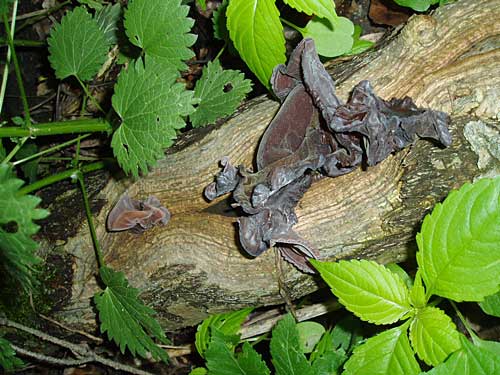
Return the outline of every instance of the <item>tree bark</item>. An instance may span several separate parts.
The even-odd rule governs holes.
[[[297,206],[298,224],[294,227],[299,234],[315,245],[324,259],[360,258],[373,259],[383,263],[404,261],[413,255],[416,246],[414,238],[423,217],[453,189],[479,177],[498,174],[500,167],[500,132],[498,121],[500,114],[500,0],[463,0],[438,9],[430,16],[413,16],[403,28],[393,32],[377,48],[362,55],[328,62],[328,67],[337,83],[339,96],[345,99],[353,85],[364,79],[370,80],[378,94],[385,98],[411,96],[418,105],[446,111],[452,115],[453,146],[445,149],[424,140],[390,157],[379,165],[336,178],[324,178],[314,183]],[[167,330],[196,324],[209,314],[246,307],[283,303],[278,281],[281,277],[292,299],[300,297],[319,289],[318,277],[303,274],[276,257],[273,248],[255,259],[249,259],[239,247],[235,217],[225,211],[231,201],[228,195],[210,203],[202,197],[203,189],[220,169],[217,162],[226,154],[234,164],[252,165],[259,139],[278,108],[278,103],[267,97],[259,97],[245,104],[239,112],[220,126],[186,134],[148,175],[136,181],[124,178],[110,180],[93,198],[94,202],[103,202],[94,219],[108,265],[125,273],[131,285],[141,289],[143,300],[157,311],[158,317]],[[58,319],[80,326],[95,326],[95,314],[89,299],[100,289],[95,277],[96,264],[87,224],[82,221],[76,234],[68,237],[58,251],[71,261],[67,268],[71,288],[57,315]],[[105,229],[106,215],[125,191],[134,199],[155,195],[170,210],[172,217],[167,226],[154,228],[140,235],[125,232],[108,234]],[[277,262],[281,262],[282,274],[278,271]]]

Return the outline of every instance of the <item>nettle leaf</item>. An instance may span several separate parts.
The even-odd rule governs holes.
[[[115,341],[123,355],[127,347],[134,356],[138,354],[144,358],[148,358],[148,352],[155,358],[168,362],[168,354],[155,344],[149,335],[153,336],[165,344],[169,342],[158,322],[153,318],[154,310],[146,306],[138,297],[139,293],[138,289],[131,287],[122,272],[117,272],[107,267],[102,267],[99,272],[102,280],[106,286],[105,290],[95,295],[94,300],[99,313],[99,318],[101,323],[100,328],[101,333],[107,332],[109,339]]]
[[[199,354],[203,357],[205,356],[205,352],[212,337],[212,330],[215,329],[226,336],[232,336],[237,334],[241,325],[245,320],[248,315],[254,308],[246,308],[241,310],[231,312],[223,314],[215,314],[208,317],[198,326],[195,338],[195,345]]]
[[[366,342],[355,348],[353,353],[344,366],[344,375],[357,375],[361,374],[380,375],[390,374],[391,375],[408,375],[420,373],[420,368],[411,349],[407,334],[408,322],[401,326],[390,329],[368,339]]]
[[[194,112],[193,92],[185,89],[184,85],[175,82],[177,74],[176,69],[170,69],[155,60],[146,58],[145,66],[141,60],[129,66],[127,70],[120,73],[112,100],[113,107],[123,122],[113,135],[111,145],[120,165],[125,172],[137,177],[140,170],[144,173],[162,157],[164,148],[171,146],[176,136],[176,130],[183,128],[185,124],[184,118]]]
[[[219,118],[233,113],[246,94],[251,91],[251,81],[244,78],[244,74],[235,70],[223,70],[218,60],[217,60],[207,64],[203,69],[203,73],[194,90],[194,97],[198,99],[199,103],[195,111],[190,117],[193,127],[200,127],[214,122]]]
[[[422,12],[427,11],[430,6],[439,3],[440,0],[394,0],[397,4],[402,6],[411,8],[415,10],[416,11]]]
[[[301,322],[296,325],[296,328],[299,334],[299,343],[303,353],[311,353],[316,345],[320,340],[325,332],[325,328],[319,323],[310,321]]]
[[[294,318],[289,313],[280,320],[272,331],[272,338],[270,344],[270,350],[272,357],[272,362],[275,368],[277,375],[305,375],[314,374],[313,370],[301,349],[299,341],[299,335]]]
[[[124,23],[126,33],[131,43],[143,49],[145,53],[157,58],[179,70],[185,70],[186,66],[183,60],[187,60],[194,56],[194,52],[189,47],[193,45],[196,40],[196,36],[189,33],[194,23],[193,19],[187,17],[189,10],[189,6],[181,5],[181,0],[163,1],[165,0],[134,0],[129,2],[128,8],[125,12],[125,18]]]
[[[14,176],[9,165],[0,163],[0,274],[8,276],[26,290],[30,290],[35,282],[36,282],[32,274],[34,265],[41,261],[35,254],[38,245],[31,237],[37,233],[40,227],[32,221],[42,219],[48,216],[49,212],[43,209],[35,208],[40,204],[41,199],[35,196],[29,195],[18,196],[18,192],[24,182]]]
[[[353,23],[348,19],[344,17],[339,17],[321,18],[316,16],[309,21],[304,28],[297,29],[300,31],[304,38],[313,38],[319,55],[327,57],[335,57],[349,52],[353,46],[354,38],[353,40],[354,27]]]
[[[488,296],[485,297],[484,301],[480,302],[479,304],[481,308],[484,312],[488,314],[496,317],[500,317],[500,292],[495,293],[495,294]]]
[[[482,179],[472,184],[465,184],[457,191],[451,192],[442,204],[437,204],[431,214],[425,217],[421,230],[417,235],[417,242],[419,250],[416,256],[427,291],[428,295],[434,294],[457,301],[481,301],[487,296],[495,293],[499,290],[500,278],[500,211],[500,177],[493,179]]]
[[[249,343],[245,342],[242,347],[242,351],[236,355],[233,352],[232,344],[225,335],[214,327],[212,338],[206,351],[206,358],[209,374],[220,375],[267,375],[271,373],[260,356]]]
[[[307,0],[283,0],[286,4],[295,9],[308,15],[315,15],[322,18],[334,17],[336,16],[335,7],[335,3],[330,0],[313,0],[315,1]]]
[[[55,24],[48,39],[49,59],[52,67],[55,71],[57,78],[63,79],[72,75],[77,77],[83,81],[90,80],[99,70],[102,65],[106,60],[110,44],[108,42],[104,33],[99,27],[97,21],[82,7],[78,7],[67,13],[62,19],[60,24]]]
[[[401,319],[412,310],[409,301],[408,289],[400,277],[383,266],[372,261],[362,260],[341,261],[337,263],[312,261],[311,262],[339,300],[347,309],[362,319],[377,324],[388,324],[393,323]]]
[[[425,373],[431,375],[448,375],[452,374],[469,375],[488,375],[500,373],[500,356],[496,353],[490,351],[484,348],[476,346],[470,342],[462,335],[460,335],[461,349],[452,354],[446,361],[433,369]]]
[[[0,337],[0,365],[6,372],[10,372],[15,370],[23,366],[24,364],[22,360],[16,357],[16,352],[11,346],[10,342],[2,337]]]
[[[410,329],[410,337],[413,347],[418,355],[425,363],[435,366],[442,362],[450,354],[455,351],[460,347],[459,334],[450,318],[443,311],[438,308],[429,306],[418,310],[411,322]]]
[[[427,299],[425,289],[423,285],[421,276],[420,275],[420,270],[418,270],[415,279],[414,283],[410,290],[410,299],[411,303],[414,307],[421,308],[425,307],[427,303]]]
[[[269,82],[274,66],[286,62],[285,51],[285,40],[283,34],[283,29],[279,19],[279,12],[274,3],[274,0],[231,0],[227,9],[227,26],[232,40],[241,57],[264,86],[270,88]]]
[[[112,5],[110,4],[101,8],[95,15],[95,19],[99,27],[104,34],[107,41],[110,45],[116,44],[117,40],[118,21],[119,21],[121,14],[121,7],[119,3]]]

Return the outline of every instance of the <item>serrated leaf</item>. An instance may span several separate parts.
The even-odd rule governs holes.
[[[154,165],[158,159],[163,158],[163,150],[171,145],[176,137],[176,130],[183,128],[185,124],[184,118],[194,111],[193,91],[185,90],[184,85],[175,82],[177,72],[173,69],[169,69],[154,60],[146,58],[145,66],[140,60],[130,65],[127,71],[122,71],[115,86],[115,92],[112,98],[113,107],[123,122],[113,135],[111,145],[120,165],[126,173],[130,173],[138,178],[139,170],[146,174],[149,167]]]
[[[427,303],[427,299],[425,289],[423,285],[421,276],[420,275],[420,271],[417,271],[414,283],[410,290],[410,299],[412,306],[416,307],[417,308],[424,308]]]
[[[246,308],[239,310],[222,314],[215,314],[208,317],[198,326],[195,341],[195,345],[199,354],[203,357],[205,356],[205,352],[209,342],[211,341],[212,331],[214,328],[226,336],[236,335],[239,330],[241,325],[245,320],[248,315],[254,308]]]
[[[347,357],[346,355],[340,352],[332,351],[327,351],[315,360],[312,364],[313,374],[318,375],[335,375],[340,373],[340,369],[343,363],[346,361]]]
[[[299,336],[294,318],[289,314],[288,314],[278,322],[272,333],[272,338],[270,344],[270,350],[272,357],[272,362],[276,371],[276,375],[305,375],[314,374],[312,369],[304,354],[302,352],[299,343]]]
[[[431,370],[425,373],[431,375],[448,375],[452,374],[469,375],[490,375],[500,373],[500,356],[484,348],[478,347],[469,342],[463,335],[460,335],[460,339],[462,348],[454,353],[443,363]]]
[[[264,86],[270,88],[269,81],[274,67],[285,62],[285,40],[283,34],[283,29],[279,19],[279,13],[274,3],[274,0],[230,0],[227,12],[227,26],[232,40],[241,57]]]
[[[119,21],[121,13],[121,7],[118,3],[113,5],[109,4],[106,6],[101,8],[95,15],[95,19],[99,27],[104,34],[107,41],[110,45],[116,44],[117,40],[118,21]]]
[[[105,290],[96,294],[94,298],[99,314],[101,333],[107,333],[109,339],[115,341],[123,354],[127,347],[133,355],[138,354],[144,358],[148,358],[148,351],[155,358],[168,362],[168,354],[155,344],[149,335],[153,336],[167,345],[168,341],[158,322],[153,318],[154,310],[146,306],[138,297],[139,291],[129,285],[127,280],[122,272],[117,272],[107,267],[102,267],[99,272],[102,280],[106,286]]]
[[[78,7],[67,13],[62,19],[60,24],[56,24],[52,29],[48,41],[50,55],[49,60],[52,67],[55,71],[57,78],[62,79],[73,75],[84,81],[89,80],[97,73],[107,57],[109,45],[103,32],[99,27],[96,20],[82,7]]]
[[[428,295],[434,294],[457,301],[480,301],[486,296],[497,292],[500,284],[500,224],[500,177],[493,179],[483,179],[471,184],[465,184],[457,191],[451,192],[442,204],[437,204],[431,214],[425,217],[421,230],[417,235],[417,242],[418,246],[417,259],[427,290]]]
[[[362,319],[377,324],[388,324],[393,323],[401,319],[412,309],[409,303],[408,289],[400,277],[376,262],[364,260],[341,261],[337,263],[310,260],[314,267],[319,271],[321,276],[330,287],[332,291],[346,308]]]
[[[0,337],[0,365],[6,372],[10,372],[15,370],[23,366],[24,364],[22,360],[16,357],[16,353],[11,346],[10,342],[2,337]]]
[[[299,334],[299,344],[301,348],[303,353],[311,353],[316,345],[320,340],[325,332],[325,328],[319,323],[310,321],[301,322],[296,325],[296,328]]]
[[[398,264],[394,263],[390,263],[385,265],[385,268],[398,275],[405,284],[408,289],[410,289],[413,285],[413,281],[406,271],[400,266]]]
[[[451,320],[443,311],[438,308],[429,306],[418,310],[411,322],[410,329],[410,337],[412,345],[418,355],[425,363],[435,366],[444,361],[445,358],[460,347],[459,336],[455,326]]]
[[[322,18],[336,17],[335,7],[335,3],[330,0],[313,0],[315,1],[307,0],[284,0],[284,2],[293,8],[308,15],[315,15]]]
[[[300,31],[304,38],[313,38],[319,55],[327,57],[337,57],[350,51],[353,45],[353,41],[354,25],[350,20],[344,17],[323,18],[313,17],[304,28],[297,29]]]
[[[48,211],[42,209],[36,208],[39,204],[41,199],[35,196],[29,195],[18,196],[18,192],[24,182],[14,176],[10,167],[5,164],[0,164],[0,274],[7,275],[18,283],[23,288],[27,290],[31,289],[35,281],[32,274],[34,265],[40,262],[40,259],[35,255],[38,245],[31,237],[37,233],[40,227],[32,221],[42,219],[48,216]]]
[[[420,373],[420,368],[415,358],[407,336],[407,332],[408,322],[401,326],[390,329],[370,338],[364,343],[357,347],[344,366],[344,375],[408,375]]]
[[[206,351],[206,357],[208,372],[211,375],[268,375],[270,372],[260,355],[255,351],[251,345],[245,342],[242,347],[242,351],[236,356],[233,351],[232,344],[223,333],[214,327],[212,338]]]
[[[125,18],[124,23],[127,35],[131,43],[143,49],[145,53],[156,58],[165,63],[179,70],[185,70],[186,66],[184,62],[194,56],[194,52],[189,47],[193,45],[196,40],[196,36],[189,33],[194,23],[192,19],[187,17],[189,11],[189,7],[181,4],[180,0],[165,1],[163,0],[134,0],[129,2],[128,8],[125,12]]]
[[[199,103],[194,113],[190,117],[193,127],[200,127],[214,122],[219,118],[232,114],[243,99],[247,93],[251,91],[251,81],[244,78],[244,74],[235,70],[223,70],[218,60],[207,63],[203,70],[202,76],[195,86],[194,97],[198,99]]]
[[[496,317],[500,317],[500,292],[495,293],[495,294],[488,296],[485,297],[484,301],[480,302],[479,304],[481,308],[484,312],[488,314]]]

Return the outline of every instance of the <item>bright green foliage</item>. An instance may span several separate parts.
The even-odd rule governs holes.
[[[407,329],[408,323],[383,332],[369,339],[363,344],[354,349],[353,355],[349,359],[344,366],[345,370],[343,374],[348,375],[405,375],[420,374],[420,369],[412,351],[407,335]]]
[[[296,327],[299,334],[299,343],[303,353],[311,353],[316,345],[320,340],[325,332],[325,328],[320,324],[315,322],[309,321],[297,323]]]
[[[482,349],[484,349],[493,353],[500,358],[500,342],[496,342],[492,341],[482,340],[474,336],[473,337],[473,341],[476,346]]]
[[[410,290],[410,300],[413,307],[420,308],[425,307],[426,303],[427,305],[427,300],[424,285],[423,287],[422,279],[420,275],[420,271],[417,271],[414,284]]]
[[[400,277],[376,262],[364,260],[342,261],[335,263],[322,262],[311,260],[311,262],[318,271],[342,304],[350,311],[362,319],[377,324],[386,324],[393,323],[403,318],[411,309],[409,302],[408,289]]]
[[[10,8],[14,0],[1,0],[0,3],[0,15],[7,14],[10,10]]]
[[[486,313],[493,316],[500,317],[500,292],[496,292],[498,293],[488,296],[485,297],[484,301],[480,302],[479,304],[482,310]]]
[[[125,12],[125,19],[124,23],[127,36],[133,44],[143,49],[146,54],[157,58],[166,65],[174,67],[179,70],[185,70],[186,66],[183,60],[187,60],[194,56],[193,50],[187,48],[193,45],[197,37],[189,32],[195,21],[187,17],[189,7],[185,5],[181,5],[181,0],[174,0],[170,1],[160,0],[134,0],[129,2],[128,8]]]
[[[440,2],[440,0],[394,0],[397,4],[406,7],[408,7],[421,12],[425,11],[432,5],[436,4]]]
[[[269,87],[269,81],[274,67],[285,62],[285,42],[279,17],[279,13],[274,3],[274,0],[231,0],[227,9],[227,26],[232,40],[241,57],[264,86]]]
[[[40,202],[40,198],[30,195],[18,196],[18,190],[25,183],[14,176],[9,166],[5,164],[0,164],[0,274],[7,275],[18,283],[26,290],[30,289],[35,281],[32,275],[34,265],[41,260],[34,254],[39,245],[30,238],[37,233],[40,227],[32,221],[42,219],[48,216],[48,211],[36,208]]]
[[[460,347],[458,331],[449,317],[441,310],[435,307],[429,306],[418,310],[410,326],[410,337],[413,347],[420,358],[428,364],[436,366],[440,363],[450,354],[455,351]]]
[[[49,60],[52,67],[55,71],[57,78],[62,79],[73,75],[84,81],[89,80],[97,73],[107,57],[107,53],[109,49],[109,45],[104,33],[99,27],[97,21],[82,7],[78,7],[67,13],[62,19],[60,24],[56,24],[51,31],[48,41],[50,55]]]
[[[431,375],[449,375],[453,374],[468,375],[490,375],[500,373],[500,355],[494,353],[484,348],[476,346],[471,343],[462,335],[460,335],[461,349],[452,354],[444,363],[425,373]]]
[[[13,371],[18,368],[24,365],[23,361],[15,356],[16,352],[14,350],[11,346],[9,341],[1,337],[0,338],[0,368],[3,368],[7,372]]]
[[[188,374],[191,375],[206,375],[208,373],[206,368],[202,367],[198,367],[194,369]]]
[[[167,345],[168,341],[163,331],[157,321],[152,316],[155,312],[141,302],[138,297],[139,291],[129,285],[127,280],[122,272],[116,272],[110,268],[106,267],[100,267],[100,275],[102,280],[106,286],[105,290],[95,295],[94,300],[98,310],[101,323],[100,328],[102,333],[107,332],[109,339],[114,341],[119,346],[122,353],[124,353],[127,347],[134,356],[138,354],[144,358],[148,358],[148,351],[155,358],[168,362],[168,357],[167,353],[155,344],[149,335],[151,335]]]
[[[244,74],[238,71],[232,70],[223,70],[218,60],[207,63],[203,70],[202,76],[195,86],[194,97],[200,100],[195,112],[190,117],[193,127],[200,127],[214,122],[219,118],[233,113],[238,105],[243,99],[247,93],[251,91],[251,81],[244,78]]]
[[[335,374],[340,368],[347,358],[345,352],[342,348],[335,350],[333,343],[334,342],[332,332],[329,330],[326,331],[318,342],[310,356],[309,360],[312,365],[315,374]]]
[[[95,15],[95,19],[99,27],[104,34],[107,41],[110,45],[116,44],[117,40],[118,21],[119,21],[121,14],[121,7],[119,3],[112,5],[110,4],[106,6],[101,8]]]
[[[127,71],[122,71],[115,86],[115,93],[112,99],[113,107],[122,120],[122,124],[114,133],[111,145],[120,165],[125,172],[137,177],[140,169],[145,174],[148,170],[148,166],[154,165],[156,161],[163,156],[163,149],[170,146],[176,137],[176,130],[183,128],[185,124],[184,117],[194,112],[193,102],[193,92],[185,90],[183,85],[175,82],[177,74],[176,69],[168,69],[162,64],[146,57],[145,66],[141,60],[129,66]]]
[[[301,12],[305,13],[309,15],[315,15],[322,18],[336,17],[335,8],[335,4],[333,1],[329,0],[284,0],[285,3]]]
[[[228,345],[228,340],[220,331],[214,328],[212,334],[212,339],[206,351],[206,356],[208,372],[211,375],[267,375],[271,373],[259,354],[255,351],[251,345],[245,342],[242,347],[242,351],[235,356],[234,351],[231,345]]]
[[[352,36],[353,39],[353,43],[350,51],[345,54],[349,55],[353,55],[361,53],[370,48],[374,45],[374,42],[373,42],[366,40],[360,39],[362,31],[362,28],[358,25],[354,25],[354,32]]]
[[[408,274],[402,267],[395,263],[388,263],[390,264],[385,264],[385,268],[398,275],[403,281],[409,290],[413,285],[413,281],[411,277]]]
[[[427,290],[428,295],[434,294],[458,301],[481,301],[484,297],[498,292],[500,281],[500,224],[500,177],[493,179],[483,179],[471,184],[465,184],[457,191],[451,192],[442,204],[437,204],[432,213],[425,218],[421,230],[417,235],[417,242],[418,246],[417,259]]]
[[[223,314],[215,314],[210,316],[206,319],[198,326],[196,336],[195,345],[199,354],[203,357],[205,357],[205,352],[211,339],[213,329],[217,330],[226,336],[231,336],[236,335],[239,330],[241,325],[252,310],[252,307],[239,310]]]
[[[354,25],[349,19],[342,17],[320,18],[316,16],[311,19],[303,29],[298,29],[302,34],[304,38],[310,38],[314,39],[317,51],[319,55],[327,57],[334,57],[350,52],[353,46],[353,41]]]
[[[299,335],[294,318],[289,314],[278,322],[273,330],[272,337],[270,344],[270,349],[272,357],[272,362],[276,371],[276,375],[305,375],[314,374],[313,370],[301,349]]]

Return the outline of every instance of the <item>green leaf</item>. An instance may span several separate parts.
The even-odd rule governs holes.
[[[428,295],[434,294],[457,301],[482,301],[484,297],[498,292],[500,281],[500,207],[500,177],[493,179],[482,179],[472,184],[465,184],[457,191],[451,192],[442,204],[437,204],[431,214],[425,217],[421,230],[417,235],[417,242],[418,246],[417,259],[427,290]]]
[[[488,296],[485,297],[484,301],[480,302],[479,304],[481,308],[484,312],[488,314],[496,317],[500,317],[500,291],[492,295]]]
[[[205,352],[211,339],[212,333],[212,329],[214,328],[223,334],[229,336],[237,334],[241,325],[245,320],[248,315],[254,308],[246,308],[243,309],[223,314],[214,314],[205,319],[197,328],[195,345],[199,354],[203,357],[205,356]]]
[[[42,199],[31,195],[18,196],[18,192],[24,182],[14,176],[10,167],[5,164],[0,164],[0,274],[8,276],[26,290],[30,290],[36,281],[32,274],[34,265],[41,261],[35,254],[38,244],[30,238],[37,233],[40,227],[32,221],[42,219],[48,216],[48,211],[36,208]]]
[[[36,158],[21,164],[20,167],[26,179],[32,184],[36,180],[38,171],[38,167],[40,158]],[[38,146],[33,142],[28,141],[19,149],[15,157],[17,161],[27,157],[28,157],[38,152]]]
[[[390,324],[402,319],[411,309],[409,302],[408,289],[400,277],[376,262],[364,260],[341,261],[337,263],[312,261],[311,262],[339,300],[347,309],[362,319],[377,324]]]
[[[118,22],[120,18],[121,14],[121,7],[119,3],[112,5],[110,4],[106,6],[101,8],[95,15],[95,19],[99,27],[103,33],[108,43],[112,45],[117,43],[117,38]]]
[[[359,343],[363,339],[361,323],[360,320],[351,315],[348,315],[337,323],[334,327],[332,331],[332,337],[334,348],[344,351],[346,353],[352,351],[353,347]]]
[[[81,4],[87,5],[89,7],[98,11],[102,9],[103,7],[103,6],[100,1],[92,0],[79,0],[77,1]]]
[[[187,17],[189,10],[189,6],[181,5],[181,0],[173,0],[169,1],[159,0],[134,0],[129,2],[128,8],[125,12],[125,19],[124,23],[127,35],[131,43],[143,49],[145,53],[157,58],[164,63],[170,65],[178,70],[185,70],[186,66],[183,60],[187,60],[194,56],[193,52],[189,47],[193,45],[196,40],[196,36],[189,33],[195,21]]]
[[[23,361],[15,356],[16,354],[15,350],[11,346],[10,342],[2,337],[0,337],[0,365],[6,372],[10,372],[15,370],[20,367],[24,366]]]
[[[0,1],[0,15],[7,15],[10,11],[11,5],[13,4],[14,0],[4,0]]]
[[[99,27],[96,20],[82,7],[78,7],[68,13],[61,19],[61,24],[57,24],[52,28],[48,42],[50,55],[49,60],[52,67],[55,71],[57,78],[62,79],[74,75],[83,81],[90,80],[99,70],[102,65],[106,60],[109,48],[109,44],[104,33]]]
[[[117,272],[107,267],[102,267],[99,272],[102,280],[106,286],[105,290],[96,294],[94,298],[99,314],[101,334],[107,332],[109,339],[114,341],[120,347],[120,351],[124,353],[127,347],[134,356],[138,354],[144,358],[148,358],[148,351],[155,358],[168,362],[168,354],[155,344],[149,335],[153,336],[165,344],[169,342],[158,322],[153,318],[154,310],[146,306],[138,297],[139,291],[129,285],[127,280],[122,272]]]
[[[251,345],[246,342],[243,345],[242,350],[236,357],[233,351],[232,344],[224,334],[216,328],[214,328],[212,338],[205,353],[206,357],[208,372],[211,375],[267,375],[271,373],[259,354],[255,351]]]
[[[297,323],[296,328],[299,334],[299,344],[303,353],[311,353],[316,345],[320,340],[322,336],[325,332],[325,328],[320,324],[315,322],[309,321]]]
[[[0,161],[4,159],[5,159],[6,155],[6,151],[3,145],[2,139],[0,139]]]
[[[230,0],[227,12],[227,26],[232,40],[241,57],[265,87],[270,87],[269,81],[274,67],[285,62],[285,41],[282,26],[279,19],[279,13],[274,3],[274,0]]]
[[[435,307],[426,307],[418,310],[411,323],[410,328],[410,337],[413,347],[418,355],[425,363],[435,366],[444,361],[445,358],[460,347],[459,336],[455,326],[449,317],[441,310]]]
[[[421,308],[425,307],[427,303],[427,299],[425,289],[423,285],[421,276],[420,275],[420,270],[418,270],[415,279],[414,285],[411,287],[410,292],[410,299],[412,306],[419,308]]]
[[[220,40],[226,41],[226,42],[230,41],[229,34],[227,27],[227,19],[226,15],[228,3],[228,0],[224,0],[213,13],[213,20],[212,18],[213,25],[214,37]]]
[[[350,51],[353,45],[353,41],[354,25],[350,20],[344,17],[325,18],[313,17],[304,28],[298,29],[302,34],[304,38],[313,38],[319,55],[327,57],[337,57]]]
[[[202,367],[198,367],[194,369],[188,374],[191,375],[206,375],[208,373],[206,368]]]
[[[419,366],[415,358],[407,336],[407,332],[408,322],[400,326],[387,330],[373,337],[369,338],[366,342],[355,348],[352,355],[345,364],[343,375],[404,375],[419,374],[420,370]]]
[[[476,337],[473,337],[473,339],[474,345],[482,349],[489,351],[493,353],[500,358],[500,342],[494,341],[482,340]]]
[[[403,281],[408,289],[410,289],[413,285],[413,281],[411,277],[408,274],[402,267],[395,263],[390,263],[385,265],[385,268],[398,275]]]
[[[284,0],[284,2],[293,8],[308,15],[315,15],[322,18],[329,18],[336,17],[335,7],[335,3],[330,0],[313,0],[315,1],[307,0]]]
[[[469,375],[488,375],[500,373],[500,356],[484,348],[477,347],[471,343],[462,335],[460,335],[460,339],[462,348],[451,355],[444,363],[425,373],[431,375],[448,375],[452,374]]]
[[[431,5],[439,3],[440,0],[394,0],[397,4],[402,6],[411,8],[415,10],[416,11],[423,12],[428,10],[428,9]]]
[[[314,361],[312,365],[313,374],[318,375],[334,375],[338,374],[342,364],[346,361],[347,357],[346,355],[340,352],[332,351],[327,351]]]
[[[163,150],[171,145],[176,137],[176,130],[183,128],[185,124],[184,118],[194,111],[193,91],[186,91],[183,85],[175,82],[177,72],[173,69],[169,69],[154,60],[146,58],[145,67],[141,60],[129,66],[127,71],[122,71],[115,86],[115,93],[112,99],[113,107],[122,120],[122,124],[115,132],[112,139],[111,145],[120,165],[124,171],[138,178],[139,170],[146,174],[149,166],[153,166],[159,158],[163,158]]]
[[[299,340],[299,335],[294,318],[289,314],[288,314],[278,322],[272,333],[272,338],[270,344],[270,350],[272,357],[272,362],[276,371],[276,375],[305,375],[314,374],[314,373],[309,363],[301,350]]]
[[[194,97],[200,100],[195,112],[190,117],[193,127],[200,127],[214,122],[219,118],[232,114],[243,99],[247,93],[251,91],[251,81],[244,79],[244,74],[235,70],[223,70],[218,60],[207,63],[203,70],[202,76],[195,86]]]
[[[353,55],[361,53],[368,49],[372,47],[375,43],[367,40],[360,39],[362,31],[362,29],[359,25],[355,25],[354,27],[353,40],[353,44],[350,51],[345,54],[349,55]]]

